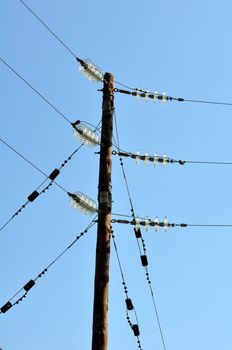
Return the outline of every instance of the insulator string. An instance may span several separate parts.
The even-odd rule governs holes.
[[[124,291],[126,298],[126,302],[127,306],[126,311],[126,316],[128,323],[132,329],[133,331],[133,325],[130,318],[128,311],[128,307],[129,307],[129,311],[134,311],[135,319],[136,319],[136,323],[138,327],[138,332],[139,330],[139,323],[137,313],[134,304],[130,298],[129,299],[128,288],[125,279],[123,271],[121,262],[119,256],[118,249],[117,247],[115,234],[111,226],[111,235],[113,242],[113,244],[117,259],[121,276],[122,280],[122,284],[124,289]],[[138,347],[140,350],[142,350],[141,344],[139,336],[140,335],[136,335],[137,339]]]

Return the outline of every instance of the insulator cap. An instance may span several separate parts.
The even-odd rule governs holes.
[[[33,202],[39,195],[40,194],[36,191],[32,192],[28,197],[28,201]]]
[[[27,292],[35,285],[35,281],[31,279],[27,284],[23,287],[26,292]]]
[[[125,300],[127,308],[129,311],[133,310],[134,307],[133,306],[132,300],[129,298],[128,298]]]
[[[6,304],[2,306],[0,310],[1,310],[2,313],[5,313],[13,306],[11,302],[7,302]]]

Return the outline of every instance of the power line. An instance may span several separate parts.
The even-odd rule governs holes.
[[[228,162],[214,161],[205,161],[191,160],[188,160],[184,161],[185,163],[194,164],[199,164],[214,165],[232,165],[232,162]]]
[[[42,19],[22,0],[19,0],[31,13],[50,33],[60,42],[63,46],[73,57],[77,58],[77,57],[73,51],[65,44],[63,40],[60,39]]]
[[[139,336],[140,335],[138,318],[137,315],[134,305],[128,295],[128,288],[125,279],[124,274],[122,269],[122,265],[120,260],[117,246],[116,241],[115,234],[111,226],[111,231],[113,243],[117,259],[121,276],[122,280],[122,284],[124,289],[124,291],[126,298],[125,300],[126,304],[126,315],[127,321],[132,330],[134,334],[137,338],[138,348],[141,350],[142,350],[141,344]],[[133,324],[130,319],[128,311],[132,311],[133,309],[134,313],[137,324]]]
[[[166,350],[166,346],[159,316],[158,311],[155,300],[151,281],[148,268],[148,261],[146,253],[146,248],[145,241],[142,234],[140,229],[138,230],[135,229],[135,235],[140,255],[142,266],[144,267],[146,278],[149,288],[152,299],[153,306],[155,311],[156,318],[164,350]],[[130,203],[132,216],[134,220],[136,220],[135,213],[129,188],[129,187],[125,171],[123,161],[121,156],[119,156],[120,164],[122,169],[123,175],[127,190],[129,201]],[[118,130],[117,123],[117,119],[116,114],[114,109],[115,125],[118,148],[120,147]],[[143,254],[142,254],[139,242],[140,239],[141,241],[143,252]]]
[[[15,153],[25,161],[33,167],[39,172],[48,178],[48,176],[39,168],[27,158],[24,156],[8,143],[4,140],[1,138],[0,137],[0,141],[4,144]]]
[[[93,227],[95,225],[95,221],[96,215],[94,218],[86,228],[86,229],[79,234],[57,257],[53,260],[39,273],[35,279],[30,280],[9,299],[9,301],[0,308],[0,313],[5,313],[14,306],[20,303],[27,295],[30,289],[35,285],[37,280],[43,276],[63,255],[83,236],[87,233],[89,229]],[[25,293],[18,299],[14,302],[11,301],[17,296],[17,295],[23,291],[24,289]]]
[[[195,103],[208,104],[219,105],[232,106],[232,103],[224,102],[212,101],[200,100],[188,99],[184,99],[184,102],[191,102]]]
[[[1,62],[7,66],[13,73],[27,85],[39,96],[52,108],[65,120],[70,124],[72,125],[71,121],[57,108],[46,98],[35,88],[24,78],[11,66],[4,60],[0,57]]]
[[[8,143],[1,138],[0,137],[0,141],[3,143],[10,149],[20,157],[33,167],[39,172],[45,176],[46,178],[46,180],[45,181],[50,178],[50,179],[54,177],[53,171],[50,175],[48,175],[37,166],[33,163],[27,158],[18,151]],[[63,187],[53,180],[52,180],[57,186],[65,192],[67,192]],[[82,146],[82,144],[75,152],[75,153],[73,152],[74,155]],[[67,160],[65,160],[64,162],[66,165],[67,161]],[[41,187],[41,186],[44,182],[37,188],[37,189]],[[72,155],[69,156],[69,157],[70,158]],[[63,167],[62,164],[61,167]],[[59,175],[58,173],[57,175]]]
[[[75,151],[71,153],[69,157],[65,159],[58,169],[56,168],[52,171],[50,175],[48,175],[45,173],[33,163],[30,161],[24,156],[14,148],[1,138],[0,137],[0,141],[3,143],[20,157],[25,161],[28,163],[33,167],[39,172],[43,174],[46,178],[28,197],[26,202],[0,227],[0,232],[20,213],[21,213],[24,208],[30,203],[31,203],[36,199],[42,194],[46,192],[52,185],[54,183],[61,189],[66,193],[68,193],[64,188],[55,181],[54,181],[59,174],[62,168],[66,166],[66,165],[72,158],[80,149],[83,145],[82,143]],[[49,178],[51,180],[49,184],[39,192],[38,191],[42,186]]]

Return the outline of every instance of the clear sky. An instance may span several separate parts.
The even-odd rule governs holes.
[[[113,72],[116,80],[130,86],[161,92],[165,91],[171,96],[213,101],[232,102],[231,87],[231,1],[145,1],[130,0],[124,1],[42,1],[28,0],[27,3],[79,57],[92,59],[104,72]],[[232,228],[220,227],[189,227],[147,232],[143,229],[149,263],[149,270],[167,350],[231,349],[232,300],[231,263]],[[96,225],[39,280],[21,303],[0,316],[0,346],[3,350],[74,349],[91,349],[91,341],[94,267],[95,263]],[[115,94],[115,105],[121,148],[129,152],[166,154],[173,159],[232,162],[231,148],[232,106],[169,102],[165,104],[141,100],[137,102],[133,96]],[[101,84],[94,84],[80,74],[75,59],[31,14],[18,0],[0,0],[1,58],[5,60],[72,121],[79,119],[97,125],[101,118]],[[131,159],[124,159],[125,170],[136,214],[162,220],[166,215],[170,222],[194,224],[232,224],[231,184],[232,166],[196,164],[158,166],[137,164]],[[0,306],[4,305],[13,295],[31,279],[35,278],[90,222],[91,218],[73,209],[65,192],[55,185],[28,206],[0,232]],[[69,124],[4,65],[0,62],[1,115],[0,124],[0,136],[47,174],[57,167],[80,145]],[[152,301],[142,266],[132,226],[113,224],[119,253],[129,292],[138,313],[142,350],[163,349]],[[1,166],[1,196],[0,227],[27,200],[27,196],[46,178],[0,142]],[[116,256],[112,245],[110,270],[109,313],[109,350],[124,349],[137,349],[136,339],[126,321],[124,296]],[[68,191],[81,191],[96,199],[97,195],[99,157],[94,149],[83,147],[64,168],[56,181]],[[130,206],[118,158],[113,156],[113,212],[130,216]]]

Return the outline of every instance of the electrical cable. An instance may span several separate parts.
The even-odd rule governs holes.
[[[135,234],[138,247],[142,264],[145,270],[146,277],[151,295],[152,299],[153,306],[155,311],[156,318],[164,350],[166,350],[166,344],[165,342],[160,320],[157,308],[155,301],[154,294],[150,277],[148,269],[148,262],[146,252],[146,247],[144,239],[140,230],[138,233],[135,229]],[[135,213],[132,201],[128,183],[125,172],[123,161],[121,156],[119,156],[120,164],[122,169],[123,175],[127,190],[129,201],[130,203],[132,216],[134,220],[136,220]],[[116,114],[114,109],[114,117],[115,121],[116,135],[118,147],[120,147],[118,130],[117,123],[117,119]],[[143,254],[141,253],[141,249],[139,243],[139,238],[141,241],[143,250]]]
[[[208,104],[219,105],[232,106],[232,103],[224,102],[212,101],[200,100],[188,99],[184,99],[183,103],[184,102],[191,102],[195,103]]]
[[[0,137],[0,141],[4,144],[15,153],[25,161],[33,167],[39,172],[43,175],[47,177],[47,175],[39,168],[34,164],[27,158],[24,156],[8,143],[4,140],[1,138]]]
[[[184,161],[185,163],[194,164],[199,164],[214,165],[232,165],[232,162],[228,162],[216,161],[205,161],[191,160],[188,160]]]
[[[128,86],[115,80],[114,79],[114,83],[115,83],[126,88],[130,90],[139,91],[137,90],[141,91],[139,89],[130,87],[131,86]],[[143,92],[142,89],[141,92]]]
[[[27,295],[27,294],[31,288],[35,285],[37,280],[43,276],[51,267],[53,265],[68,251],[71,247],[95,225],[95,220],[97,216],[97,214],[94,218],[86,228],[86,229],[79,234],[59,255],[40,272],[35,279],[30,280],[9,299],[9,301],[0,308],[0,313],[5,313],[14,306],[20,303]],[[26,291],[22,296],[13,303],[11,302],[18,294],[22,292],[22,289]]]
[[[33,167],[39,172],[45,176],[47,178],[42,183],[37,189],[41,187],[48,178],[50,178],[51,174],[49,175],[48,175],[33,163],[24,156],[8,143],[1,138],[0,137],[0,141],[3,143],[10,149],[20,157]],[[61,189],[65,192],[67,192],[64,188],[55,181],[53,180],[54,183]],[[67,163],[67,160],[64,160],[65,164]],[[79,150],[82,146],[82,145],[77,149]],[[77,151],[76,149],[75,153]],[[62,165],[61,167],[63,167]]]
[[[114,248],[116,255],[122,280],[122,284],[124,289],[124,291],[126,298],[125,303],[126,301],[126,315],[127,321],[129,325],[133,331],[135,336],[137,337],[138,348],[141,350],[142,350],[140,339],[139,337],[140,333],[139,328],[139,324],[136,310],[132,301],[129,297],[128,294],[128,290],[124,275],[122,268],[122,265],[119,256],[118,249],[116,243],[115,234],[111,226],[111,234],[113,241]],[[135,324],[133,325],[130,319],[128,311],[130,311],[133,310],[135,315],[135,317],[137,324]]]
[[[43,193],[51,187],[54,182],[60,189],[61,189],[66,193],[68,193],[64,188],[55,181],[54,181],[57,176],[59,175],[60,171],[72,158],[79,150],[83,145],[83,144],[78,147],[61,165],[58,169],[55,168],[52,173],[48,175],[39,168],[14,148],[1,138],[0,139],[1,143],[2,142],[20,157],[25,161],[31,165],[33,167],[39,172],[43,174],[46,178],[28,197],[26,202],[11,216],[11,218],[6,221],[0,228],[0,232],[26,207],[29,203],[31,203]],[[38,191],[42,186],[49,178],[51,181],[48,185],[39,192]]]
[[[63,46],[73,57],[77,58],[77,57],[73,51],[59,38],[41,18],[22,0],[19,0],[31,13],[50,33],[60,42]]]
[[[70,124],[72,124],[70,120],[59,110],[46,98],[35,88],[24,78],[11,66],[4,60],[0,57],[1,62],[7,66],[14,74],[26,84],[39,96],[51,107],[65,120]]]

